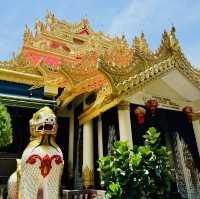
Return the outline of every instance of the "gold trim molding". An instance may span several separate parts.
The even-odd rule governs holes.
[[[25,84],[30,85],[42,85],[44,81],[43,77],[38,75],[31,74],[19,72],[13,70],[9,70],[1,68],[0,69],[0,80],[8,81],[12,82]]]
[[[118,110],[130,110],[130,102],[126,101],[122,100],[124,101],[121,101],[118,105]]]

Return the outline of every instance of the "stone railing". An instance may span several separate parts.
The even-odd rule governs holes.
[[[105,191],[99,190],[63,190],[63,195],[62,199],[105,199]]]

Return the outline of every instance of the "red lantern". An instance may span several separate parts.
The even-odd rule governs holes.
[[[192,120],[193,114],[193,110],[191,106],[185,106],[182,110],[188,121],[191,122]]]
[[[146,113],[146,110],[142,107],[138,106],[134,111],[135,114],[137,118],[139,124],[143,124],[144,122],[144,117]]]
[[[151,99],[146,102],[146,106],[149,112],[153,115],[155,115],[158,105],[158,103],[156,99]]]

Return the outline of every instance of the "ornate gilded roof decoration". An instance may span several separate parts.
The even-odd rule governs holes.
[[[127,66],[132,59],[132,51],[129,47],[127,42],[124,36],[121,38],[119,38],[117,37],[112,40],[112,44],[109,48],[105,50],[105,52],[103,56],[106,63],[115,67],[116,66],[122,67],[122,68]]]
[[[122,67],[106,60],[106,56],[101,56],[98,63],[97,70],[101,72],[109,82],[106,87],[102,87],[97,94],[97,98],[95,103],[80,116],[80,122],[83,123],[97,116],[103,112],[116,105],[122,100],[126,97],[136,92],[141,89],[151,81],[158,78],[172,70],[178,70],[190,80],[196,87],[200,89],[200,70],[194,69],[184,56],[179,45],[179,43],[175,36],[175,29],[176,28],[172,27],[171,31],[163,33],[160,47],[154,54],[148,50],[148,46],[144,38],[143,33],[140,38],[136,38],[134,42],[132,54],[132,58],[129,64]]]
[[[162,37],[161,44],[158,50],[154,53],[149,50],[147,42],[144,38],[143,32],[140,37],[135,37],[132,48],[125,46],[121,51],[121,43],[117,46],[106,51],[104,55],[100,57],[98,66],[98,70],[103,73],[106,78],[110,81],[114,91],[121,94],[121,89],[126,89],[125,83],[131,82],[132,85],[129,85],[128,88],[132,87],[141,81],[143,81],[148,77],[152,76],[154,68],[159,68],[160,71],[162,67],[169,62],[173,62],[176,57],[179,56],[179,60],[184,58],[182,53],[178,42],[175,36],[175,29],[173,26],[170,32],[164,32]],[[117,63],[112,61],[118,59],[120,56],[120,61],[123,60],[123,64]],[[108,51],[111,50],[111,53],[107,54]]]
[[[35,65],[34,65],[24,57],[22,53],[20,53],[16,56],[14,55],[12,59],[10,61],[6,61],[0,62],[0,80],[10,81],[12,82],[21,83],[29,85],[39,85],[43,83],[43,78],[41,74],[37,69]]]
[[[24,36],[23,51],[26,56],[35,64],[43,57],[44,62],[48,64],[52,64],[58,65],[61,59],[63,59],[67,62],[71,62],[78,61],[84,55],[93,51],[102,53],[106,49],[110,47],[113,43],[112,39],[106,36],[101,32],[94,32],[91,28],[87,19],[83,18],[80,23],[74,24],[68,23],[64,21],[59,20],[55,18],[54,13],[48,12],[46,16],[46,22],[44,23],[39,20],[36,20],[35,25],[35,31],[32,33],[28,27],[25,27]]]
[[[134,52],[134,53],[139,52],[147,56],[148,55],[150,55],[152,53],[149,48],[148,44],[144,36],[144,35],[143,31],[139,37],[135,37],[132,44],[132,48]]]
[[[35,88],[43,86],[64,88],[58,100],[62,108],[72,101],[75,97],[85,93],[93,92],[97,92],[97,96],[96,101],[80,116],[80,121],[83,122],[96,116],[116,105],[127,96],[133,94],[154,79],[160,78],[163,75],[172,70],[177,70],[188,78],[196,87],[200,89],[200,71],[192,67],[182,52],[178,41],[175,35],[175,29],[173,26],[170,31],[164,31],[159,48],[155,52],[151,51],[145,38],[144,33],[134,38],[131,48],[128,44],[124,36],[112,38],[100,32],[94,32],[91,28],[87,19],[82,19],[80,23],[73,24],[57,19],[52,12],[48,12],[46,16],[46,21],[44,22],[37,20],[35,24],[35,31],[31,32],[28,26],[25,26],[23,43],[23,47],[20,53],[8,62],[0,62],[0,79],[10,81],[25,83],[31,85]]]
[[[50,11],[48,11],[45,18],[46,19],[47,29],[48,31],[52,31],[52,27],[54,23],[55,25],[55,18],[54,14]]]
[[[80,23],[76,23],[72,24],[67,22],[63,20],[58,20],[54,15],[52,12],[48,11],[46,17],[45,16],[46,22],[47,31],[52,32],[54,32],[62,30],[65,32],[79,34],[85,34],[83,33],[89,34],[93,32],[91,27],[90,27],[88,19],[86,17],[82,19]],[[84,32],[85,31],[87,32]]]
[[[84,93],[89,92],[96,90],[97,90],[107,81],[102,74],[97,71],[95,67],[97,63],[98,54],[94,52],[90,52],[82,57],[79,61],[80,62],[72,63],[67,65],[63,65],[61,68],[61,72],[65,75],[69,77],[70,77],[71,87],[72,88],[66,87],[63,92],[59,98],[60,101],[63,101],[62,106],[63,106],[69,102],[68,98],[71,99],[71,95],[76,96]]]
[[[53,13],[49,12],[48,12],[45,18],[46,18],[46,23],[41,22],[40,20],[36,20],[35,25],[35,31],[34,38],[29,37],[30,35],[30,31],[26,25],[26,27],[24,33],[24,34],[26,37],[26,41],[31,41],[42,35],[50,35],[60,39],[61,40],[66,41],[70,39],[73,39],[73,36],[84,39],[82,36],[92,34],[93,32],[91,28],[87,19],[85,18],[82,19],[80,23],[75,24],[71,24],[64,21],[59,20],[56,18],[55,17]]]
[[[156,59],[165,59],[175,53],[180,53],[181,50],[180,47],[179,43],[175,35],[175,31],[176,31],[175,27],[173,26],[169,32],[164,31],[164,33],[162,35],[160,47],[158,48],[154,54],[156,55],[154,56],[158,58]]]
[[[37,70],[36,66],[32,64],[29,60],[28,61],[22,53],[20,53],[15,56],[14,54],[13,57],[10,61],[8,61],[0,62],[0,68],[1,68],[9,70],[16,71],[24,73],[39,75],[41,75],[39,71]]]
[[[29,44],[31,43],[29,42],[33,40],[33,35],[27,25],[25,25],[24,35],[23,36],[23,40],[24,44],[28,45]]]

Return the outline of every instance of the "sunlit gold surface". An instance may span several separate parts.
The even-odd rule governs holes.
[[[59,20],[49,11],[46,17],[46,22],[36,21],[34,34],[26,25],[24,33],[24,42],[21,52],[10,61],[0,63],[0,79],[3,80],[32,85],[32,88],[45,87],[49,91],[47,95],[52,96],[56,96],[56,87],[64,88],[58,99],[61,109],[63,108],[76,97],[82,94],[94,91],[97,92],[97,99],[80,117],[80,124],[97,116],[108,109],[116,105],[126,97],[141,89],[151,81],[160,78],[169,72],[176,69],[190,80],[196,87],[200,89],[200,71],[192,67],[183,54],[178,41],[175,35],[175,30],[174,26],[169,32],[165,31],[162,35],[160,46],[155,52],[151,51],[145,38],[144,33],[134,38],[130,48],[124,36],[111,38],[100,32],[94,32],[91,28],[87,19],[82,19],[80,23],[72,24]],[[57,65],[47,63],[45,56],[56,60]],[[33,64],[31,60],[31,56],[39,56],[40,60]]]

